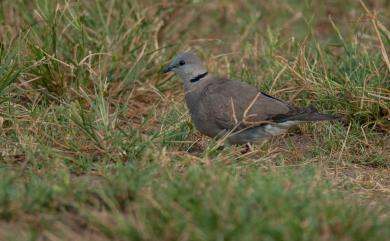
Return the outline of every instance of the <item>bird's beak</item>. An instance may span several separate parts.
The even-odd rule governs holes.
[[[173,68],[170,66],[168,66],[163,69],[163,73],[167,73],[171,71],[172,71]]]

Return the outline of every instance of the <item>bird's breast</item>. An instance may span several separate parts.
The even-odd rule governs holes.
[[[190,95],[186,95],[186,103],[193,123],[196,129],[203,134],[208,136],[210,137],[214,137],[218,135],[221,130],[220,129],[215,123],[212,116],[208,114],[207,107],[200,100],[200,99],[195,96]]]

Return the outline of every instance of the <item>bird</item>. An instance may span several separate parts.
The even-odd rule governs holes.
[[[164,68],[163,73],[174,72],[183,82],[185,94],[185,100],[193,123],[196,129],[201,133],[209,137],[218,139],[223,138],[224,141],[231,145],[252,144],[261,143],[268,138],[286,133],[289,127],[305,122],[335,120],[341,118],[337,115],[318,112],[314,107],[297,107],[290,104],[259,90],[255,87],[239,80],[232,80],[225,77],[220,77],[209,72],[198,56],[192,52],[181,52],[174,57],[168,66]]]

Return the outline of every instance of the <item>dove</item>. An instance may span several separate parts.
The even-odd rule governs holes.
[[[246,83],[239,81],[217,76],[210,73],[197,55],[191,52],[184,52],[176,55],[163,72],[174,72],[183,82],[185,94],[185,100],[193,123],[196,129],[201,133],[212,138],[223,138],[229,144],[239,144],[258,143],[262,142],[268,138],[286,133],[289,127],[300,123],[318,121],[335,120],[340,118],[337,115],[320,113],[313,107],[305,108],[293,106],[279,99],[269,95]]]

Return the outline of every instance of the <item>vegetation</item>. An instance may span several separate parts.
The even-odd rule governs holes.
[[[387,240],[390,235],[390,90],[390,5],[388,0],[303,1],[295,0],[260,1],[251,0],[215,1],[92,0],[1,0],[0,5],[0,240]],[[277,97],[301,106],[315,105],[321,111],[344,114],[343,122],[304,124],[290,130],[289,134],[256,146],[253,152],[241,154],[242,147],[230,146],[220,150],[217,142],[199,134],[193,127],[183,100],[182,84],[176,77],[161,74],[161,70],[177,52],[190,49],[197,51],[212,72],[246,81]]]

